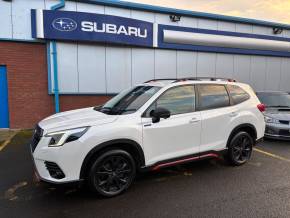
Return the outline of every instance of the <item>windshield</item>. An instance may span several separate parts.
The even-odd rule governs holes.
[[[290,95],[285,93],[278,94],[264,93],[259,94],[259,92],[257,95],[261,102],[267,106],[265,107],[290,107]]]
[[[116,96],[110,100],[104,105],[97,110],[99,111],[108,114],[114,115],[117,114],[127,114],[132,113],[136,111],[148,101],[156,92],[160,90],[161,87],[151,86],[136,86],[134,87],[133,87],[123,91]]]

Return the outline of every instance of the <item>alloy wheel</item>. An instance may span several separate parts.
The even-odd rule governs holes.
[[[96,185],[100,191],[106,194],[110,195],[114,195],[120,193],[130,185],[132,181],[134,176],[134,172],[132,164],[128,159],[123,156],[119,155],[113,155],[105,158],[99,165],[96,169],[95,182]]]
[[[252,142],[250,138],[246,135],[242,135],[236,139],[233,144],[233,157],[238,163],[242,163],[246,162],[250,158],[252,150]]]

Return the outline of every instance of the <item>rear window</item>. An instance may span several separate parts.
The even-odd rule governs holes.
[[[228,94],[224,85],[206,84],[200,84],[199,86],[198,84],[199,96],[199,105],[201,110],[205,110],[218,108],[225,107],[230,105],[230,102]]]
[[[228,85],[227,87],[229,91],[229,93],[232,99],[234,104],[238,104],[243,102],[249,99],[250,97],[248,93],[238,86],[236,85]]]

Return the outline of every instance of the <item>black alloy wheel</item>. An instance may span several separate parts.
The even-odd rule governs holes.
[[[121,193],[127,189],[132,183],[135,177],[136,172],[136,168],[135,163],[131,155],[125,151],[121,150],[112,150],[103,154],[98,158],[96,160],[92,165],[89,175],[89,184],[92,190],[106,197],[112,197]]]
[[[245,163],[250,159],[254,142],[253,138],[246,132],[238,132],[231,140],[228,149],[227,158],[230,162],[233,165],[237,166],[241,165]]]

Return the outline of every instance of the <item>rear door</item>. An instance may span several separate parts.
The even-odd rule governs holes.
[[[198,107],[201,113],[202,124],[201,139],[200,152],[208,151],[213,150],[219,150],[225,148],[227,141],[228,133],[231,127],[231,121],[233,117],[238,116],[238,112],[232,107],[230,107],[230,99],[227,91],[224,85],[216,84],[201,84],[197,86],[199,95],[198,99],[199,103]]]

